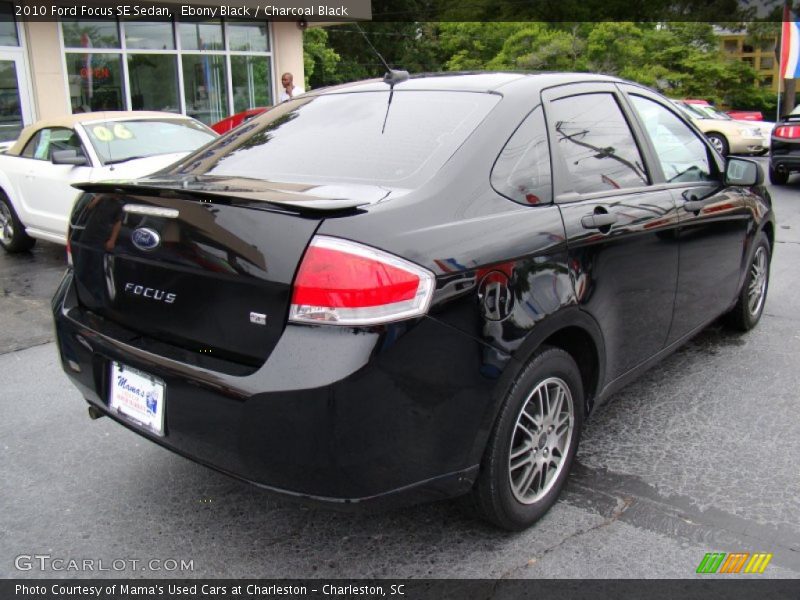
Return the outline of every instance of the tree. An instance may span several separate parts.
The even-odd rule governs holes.
[[[586,55],[592,70],[602,73],[616,75],[630,79],[638,79],[647,76],[647,49],[644,42],[646,33],[641,26],[628,22],[602,22],[592,28],[587,37]]]
[[[304,63],[305,79],[305,90],[325,84],[323,83],[336,77],[337,66],[341,59],[340,55],[329,46],[328,33],[324,28],[307,28],[303,34]]]
[[[319,81],[321,86],[381,76],[385,73],[386,69],[381,60],[370,46],[374,46],[391,67],[415,73],[443,70],[443,65],[438,39],[438,24],[411,20],[420,14],[425,14],[427,3],[422,0],[384,0],[373,7],[373,13],[379,20],[357,24],[350,23],[327,28],[329,41],[328,46],[342,58],[335,72]]]
[[[486,65],[492,69],[581,71],[586,69],[585,54],[586,41],[579,34],[579,28],[576,26],[567,31],[556,29],[542,23],[531,23],[508,38],[497,56]]]
[[[374,22],[361,25],[367,36],[391,65],[415,73],[440,70],[471,70],[578,71],[606,73],[641,83],[676,98],[686,97],[703,98],[718,104],[766,110],[775,105],[769,91],[758,87],[758,73],[750,66],[723,53],[712,24],[704,22],[635,23],[618,21],[596,22],[475,22]],[[311,83],[320,85],[380,76],[386,70],[354,24],[329,28],[328,47],[341,57],[341,61],[324,73],[316,68]],[[386,0],[399,12],[386,14],[402,14],[415,0]],[[448,11],[468,10],[456,0],[446,0],[442,4]],[[753,36],[769,36],[769,24],[749,28]],[[496,9],[508,11],[520,3],[500,0]],[[657,0],[661,10],[677,10],[676,5],[665,0]],[[563,11],[565,6],[542,7],[536,2],[537,10]],[[616,0],[606,8],[612,10],[621,6]],[[717,5],[727,5],[728,0],[715,0]]]
[[[528,25],[524,23],[494,22],[445,22],[438,25],[438,33],[439,48],[444,59],[444,69],[453,71],[474,70],[485,69],[489,62],[500,53],[506,40],[511,36]]]

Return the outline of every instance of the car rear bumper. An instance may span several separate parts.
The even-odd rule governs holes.
[[[800,143],[791,145],[796,147],[787,148],[788,144],[782,143],[777,152],[774,148],[770,156],[770,166],[775,169],[796,170],[800,170]]]
[[[495,382],[480,375],[479,342],[430,318],[369,331],[329,327],[288,326],[266,363],[252,375],[236,376],[145,349],[135,336],[77,307],[69,272],[52,302],[63,369],[91,405],[144,437],[192,460],[274,492],[335,505],[394,506],[455,496],[468,492],[474,481],[493,413],[491,397]],[[108,408],[108,392],[112,360],[158,377],[166,383],[165,435],[159,438]]]

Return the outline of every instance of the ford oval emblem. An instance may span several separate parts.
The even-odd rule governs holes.
[[[149,228],[141,227],[133,231],[131,238],[132,243],[140,250],[147,251],[153,250],[159,246],[161,241],[160,235],[154,230]]]

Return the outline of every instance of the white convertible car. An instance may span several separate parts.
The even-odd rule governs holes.
[[[72,187],[73,183],[137,178],[160,170],[217,137],[216,133],[196,120],[178,114],[157,112],[99,112],[76,114],[53,120],[44,120],[24,129],[19,138],[0,158],[0,244],[7,252],[17,252],[29,249],[39,239],[65,244],[69,216],[80,191]]]

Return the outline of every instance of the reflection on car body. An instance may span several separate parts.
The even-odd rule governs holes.
[[[8,252],[26,251],[39,239],[65,244],[68,219],[79,193],[72,185],[81,182],[133,178],[149,174],[169,165],[217,137],[213,131],[193,119],[172,113],[139,111],[127,112],[109,112],[72,114],[58,119],[42,120],[25,129],[16,141],[0,158],[0,245]]]

